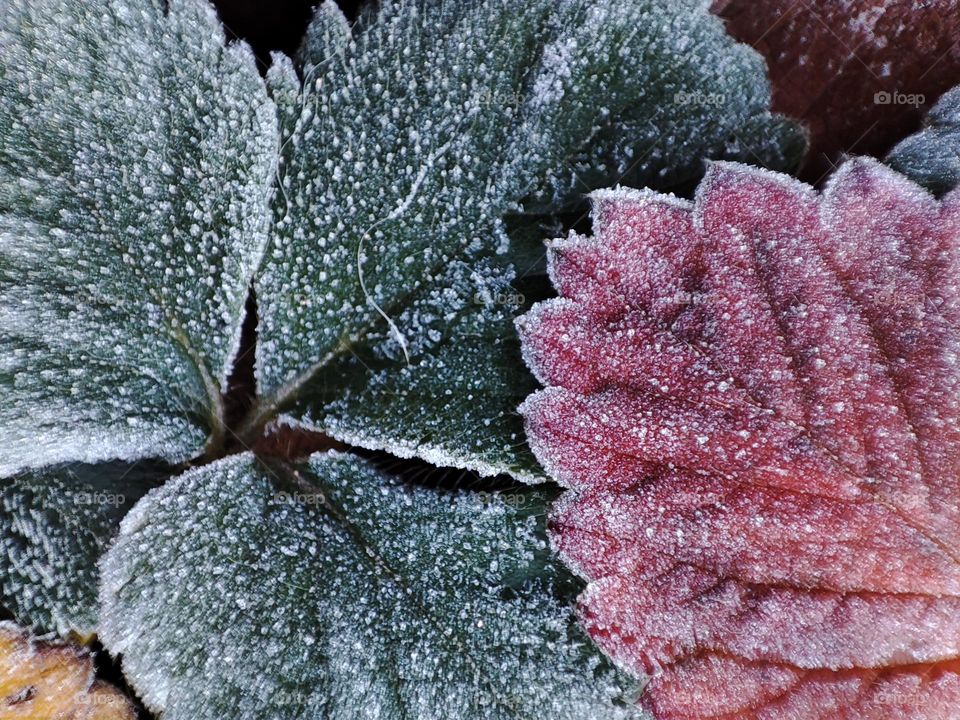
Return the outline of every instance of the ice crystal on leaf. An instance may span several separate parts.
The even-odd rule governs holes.
[[[177,461],[196,455],[210,438],[221,434],[220,393],[236,351],[248,287],[267,240],[268,205],[278,143],[275,114],[246,45],[227,46],[213,8],[195,0],[148,0],[142,3],[5,0],[0,7],[0,224],[0,388],[5,396],[0,412],[0,473],[64,462],[157,457]]]
[[[945,193],[960,184],[960,85],[942,96],[935,106],[930,110],[920,131],[897,144],[886,158],[888,164],[936,193]]]
[[[85,636],[95,633],[97,621],[97,563],[116,534],[120,520],[141,496],[168,477],[167,469],[154,463],[133,464],[109,463],[97,465],[56,466],[0,480],[0,602],[23,622],[55,630],[64,635],[70,632]]]
[[[920,187],[875,161],[857,159],[844,164],[821,194],[785,176],[734,164],[712,165],[693,203],[649,192],[614,190],[595,194],[594,236],[558,240],[549,249],[552,278],[562,297],[539,305],[520,322],[526,360],[547,388],[529,398],[523,409],[533,448],[554,477],[570,489],[552,516],[552,540],[565,559],[591,583],[581,598],[581,617],[589,633],[620,666],[653,676],[643,701],[657,718],[949,720],[960,706],[960,555],[957,551],[960,487],[960,375],[957,365],[960,288],[960,198],[956,191],[939,202]]]
[[[351,30],[331,4],[321,5],[299,56],[302,86],[291,63],[278,59],[268,78],[285,128],[271,248],[256,280],[261,319],[256,369],[263,396],[254,418],[282,410],[289,422],[300,422],[349,442],[491,474],[505,471],[525,480],[540,475],[522,441],[522,427],[513,409],[529,388],[515,371],[518,356],[509,324],[516,305],[474,300],[477,290],[472,266],[508,246],[503,216],[529,208],[558,207],[582,191],[624,176],[639,183],[700,163],[703,155],[759,158],[778,165],[786,165],[797,131],[767,110],[768,90],[759,56],[726,37],[719,22],[696,1],[664,5],[643,1],[616,2],[487,0],[461,3],[403,1],[386,3]],[[335,388],[344,372],[370,381],[370,391],[338,399]],[[423,326],[424,302],[445,329]],[[391,358],[389,365],[370,361],[371,354]]]
[[[544,497],[532,490],[508,495],[447,494],[401,486],[351,454],[316,454],[306,465],[260,464],[250,455],[240,455],[191,471],[149,495],[123,522],[121,536],[103,563],[103,637],[109,646],[125,656],[125,670],[148,704],[170,720],[220,720],[227,717],[285,720],[289,718],[471,718],[624,719],[640,715],[617,699],[622,692],[619,676],[590,650],[565,596],[569,581],[551,559],[544,526]]]
[[[396,328],[410,338],[407,351],[417,362],[406,364],[401,350],[388,329],[367,333],[366,342],[316,375],[303,392],[304,400],[293,405],[281,418],[287,422],[323,430],[351,444],[372,449],[385,449],[399,457],[420,457],[436,465],[469,468],[485,476],[507,472],[523,482],[538,483],[547,479],[528,449],[516,405],[536,387],[533,378],[521,370],[522,361],[511,322],[525,299],[509,284],[514,272],[487,258],[471,264],[454,260],[437,276],[437,282],[422,289],[396,318]]]

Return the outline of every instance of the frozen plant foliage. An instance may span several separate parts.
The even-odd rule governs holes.
[[[219,395],[236,351],[249,282],[266,243],[267,210],[278,139],[274,114],[248,48],[239,44],[227,47],[213,8],[197,0],[148,0],[131,4],[107,0],[5,0],[0,6],[0,385],[5,399],[0,410],[0,473],[61,462],[150,457],[184,460],[223,434]]]
[[[278,59],[269,75],[285,136],[272,244],[256,282],[261,314],[256,371],[264,394],[253,420],[284,411],[343,440],[491,473],[508,471],[529,477],[529,463],[512,421],[501,439],[476,446],[464,440],[460,412],[446,404],[444,391],[472,383],[460,370],[476,364],[475,377],[490,378],[469,420],[499,427],[521,398],[507,368],[516,365],[511,344],[448,343],[425,355],[424,329],[403,320],[412,306],[438,293],[468,296],[471,283],[444,270],[452,263],[507,249],[503,215],[523,209],[523,200],[536,192],[538,205],[561,203],[590,186],[573,180],[571,168],[599,183],[631,171],[635,180],[699,161],[703,153],[728,154],[731,129],[751,123],[750,153],[776,161],[791,130],[767,111],[768,92],[761,61],[755,53],[730,41],[699,1],[665,5],[638,0],[623,2],[481,0],[459,3],[401,0],[385,3],[351,31],[330,3],[320,6],[300,55],[302,89],[290,64]],[[417,417],[411,423],[395,422],[397,411],[344,417],[335,407],[325,411],[326,393],[342,359],[366,354],[383,330],[389,332],[396,362],[376,376],[380,387],[396,387]],[[470,321],[481,338],[510,333],[501,313],[475,302]],[[677,104],[674,95],[711,98],[717,102]],[[697,124],[706,145],[683,144]],[[614,142],[604,132],[637,142],[628,148]]]
[[[169,476],[157,463],[112,464],[56,466],[0,480],[0,602],[23,622],[55,630],[63,635],[73,632],[85,637],[94,634],[97,624],[97,563],[116,534],[121,519],[140,497]]]
[[[396,318],[396,328],[412,340],[406,351],[418,361],[407,365],[388,329],[369,333],[364,344],[318,373],[283,419],[321,430],[354,445],[388,451],[401,457],[418,456],[436,465],[469,468],[484,476],[507,473],[524,482],[537,483],[547,479],[526,444],[522,421],[515,408],[536,386],[530,374],[517,371],[523,365],[512,323],[525,298],[509,285],[513,273],[486,259],[469,264],[460,260],[451,262],[440,274],[440,282],[422,289]]]
[[[735,42],[700,0],[676,0],[669,2],[611,0],[607,2],[567,3],[571,12],[562,15],[556,36],[545,48],[539,74],[527,110],[535,119],[522,133],[550,132],[561,138],[581,124],[590,127],[590,142],[580,147],[568,145],[569,159],[524,201],[525,209],[548,209],[580,202],[587,191],[617,183],[632,186],[674,187],[702,176],[704,158],[739,160],[783,170],[794,168],[806,148],[806,138],[794,122],[770,112],[770,92],[764,60],[749,46]],[[539,113],[555,108],[557,128],[537,128]],[[593,98],[603,97],[599,115]]]
[[[200,0],[128,4],[119,0],[13,2],[2,8],[0,199],[0,383],[11,395],[0,420],[9,443],[0,449],[0,473],[59,462],[160,457],[173,461],[218,454],[229,436],[220,397],[239,339],[244,302],[255,270],[260,312],[257,371],[262,397],[239,435],[247,444],[282,411],[343,439],[491,473],[508,471],[529,479],[534,471],[512,410],[527,389],[516,383],[516,353],[511,342],[424,344],[422,327],[401,323],[408,306],[447,288],[451,260],[473,262],[508,245],[501,218],[535,194],[538,208],[630,170],[636,181],[698,162],[703,154],[784,161],[791,131],[766,110],[768,90],[759,56],[729,40],[700,3],[485,0],[455,3],[414,0],[386,1],[352,30],[333,3],[321,4],[298,56],[298,68],[279,56],[270,72],[272,100],[267,97],[248,50],[240,43],[225,48],[213,11]],[[385,328],[396,346],[394,368],[379,368],[378,384],[397,387],[416,406],[417,422],[397,423],[396,412],[345,418],[333,398],[308,396],[346,360],[370,352]],[[495,429],[487,442],[470,443],[434,392],[443,381],[470,389],[479,399],[468,422]],[[493,339],[509,333],[504,308],[473,304],[475,335]],[[742,153],[730,144],[733,127],[746,140]],[[450,370],[434,384],[421,379],[432,370]],[[620,147],[612,136],[634,138],[637,146]],[[462,373],[473,364],[482,386]],[[261,265],[271,218],[271,242]]]
[[[533,491],[511,494],[506,502],[495,495],[445,494],[395,484],[358,457],[332,453],[315,456],[305,465],[260,464],[250,455],[235,456],[187,473],[147,497],[123,522],[120,538],[103,561],[101,634],[109,647],[124,656],[126,673],[149,706],[169,720],[368,718],[626,720],[640,713],[619,701],[622,679],[591,650],[578,628],[566,595],[570,581],[551,559],[544,529],[544,497]]]
[[[886,163],[937,194],[948,192],[960,183],[960,85],[942,96],[935,106],[930,110],[920,131],[900,142],[886,158]]]
[[[595,184],[624,176],[627,182],[670,181],[697,172],[702,155],[787,164],[796,151],[796,128],[769,114],[763,66],[754,52],[729,40],[699,0],[667,4],[645,0],[383,0],[352,28],[332,2],[320,6],[295,61],[277,56],[264,82],[245,44],[228,44],[206,0],[6,0],[0,4],[0,298],[0,451],[2,600],[23,623],[59,631],[98,632],[150,705],[171,718],[223,720],[278,717],[620,718],[635,712],[618,700],[623,682],[577,629],[568,606],[578,586],[550,561],[539,500],[524,509],[479,495],[407,489],[352,456],[316,456],[301,465],[231,454],[255,446],[279,420],[360,446],[533,483],[544,478],[523,438],[516,405],[531,389],[510,323],[526,300],[513,290],[505,215],[519,227],[534,227],[536,214],[565,208]],[[256,381],[252,410],[226,392],[245,318],[256,328]],[[96,565],[131,501],[173,475],[179,475],[138,503],[113,550]],[[117,498],[78,502],[85,490]],[[258,316],[243,318],[254,288]]]
[[[594,237],[571,236],[550,246],[550,272],[561,297],[536,306],[520,323],[525,358],[547,388],[530,397],[523,409],[533,450],[556,479],[571,490],[553,511],[551,538],[563,557],[589,582],[579,613],[590,635],[623,668],[653,676],[642,702],[660,720],[699,720],[711,716],[745,720],[953,720],[960,705],[960,369],[960,190],[941,201],[875,160],[857,159],[842,165],[822,194],[786,176],[735,164],[714,164],[691,203],[651,192],[615,190],[595,194]]]

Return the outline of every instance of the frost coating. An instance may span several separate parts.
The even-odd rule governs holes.
[[[443,494],[398,485],[358,458],[330,452],[300,466],[259,466],[250,456],[235,456],[187,473],[147,497],[123,522],[121,536],[102,564],[103,639],[112,652],[123,654],[125,672],[150,707],[170,720],[328,718],[460,718],[472,720],[545,717],[570,720],[636,717],[635,711],[613,705],[621,679],[601,661],[575,627],[564,586],[570,581],[551,563],[543,526],[543,498],[533,493],[514,496],[509,504],[488,496]]]
[[[935,106],[928,113],[922,130],[900,142],[890,153],[885,160],[890,166],[936,193],[945,193],[960,184],[960,85],[942,96]]]
[[[526,209],[545,209],[580,201],[585,192],[618,183],[633,187],[676,186],[702,176],[704,158],[743,160],[786,171],[799,161],[805,146],[804,134],[792,122],[769,112],[770,94],[764,61],[751,47],[733,41],[701,0],[678,0],[670,3],[629,1],[584,4],[560,17],[555,26],[563,29],[546,47],[528,108],[527,133],[545,132],[561,138],[579,123],[590,127],[589,141],[579,146],[570,145],[563,165],[549,170],[547,178],[525,202]],[[557,127],[543,125],[541,114],[553,111]]]
[[[525,453],[515,429],[515,351],[498,338],[504,315],[474,303],[476,334],[494,342],[465,341],[426,352],[433,329],[409,322],[410,309],[429,295],[466,296],[471,281],[447,269],[508,248],[502,217],[528,206],[556,207],[588,188],[573,173],[603,182],[630,169],[637,182],[694,162],[699,170],[702,155],[739,155],[730,133],[752,123],[751,151],[772,158],[781,148],[785,128],[767,112],[768,93],[761,59],[748,48],[734,44],[700,2],[505,0],[436,1],[388,0],[350,31],[332,3],[321,4],[300,54],[304,86],[296,96],[294,68],[285,62],[271,70],[270,83],[281,110],[284,140],[271,246],[256,282],[261,316],[257,362],[263,421],[281,411],[354,443],[495,472],[508,468],[524,477]],[[386,332],[397,350],[391,364],[381,364],[368,376],[383,392],[362,397],[391,409],[373,416],[347,382],[348,397],[335,406],[335,379],[342,368],[375,353]],[[462,389],[479,399],[467,420],[443,402],[448,392]],[[463,441],[465,429],[492,426],[491,440],[476,448]],[[410,398],[411,423],[400,421],[403,395]],[[653,145],[667,149],[636,160]],[[463,376],[472,364],[481,380]],[[620,137],[630,137],[637,145],[624,148]],[[710,103],[685,102],[709,94]],[[446,313],[461,313],[454,299]]]
[[[65,3],[60,0],[6,0],[0,7],[0,138],[0,384],[5,398],[0,413],[0,473],[58,462],[154,456],[180,460],[196,453],[208,436],[219,433],[219,393],[236,350],[249,280],[266,244],[267,205],[277,146],[276,120],[249,51],[242,43],[227,47],[214,10],[201,0],[150,0],[140,3],[105,0]]]
[[[404,364],[401,346],[388,330],[368,334],[365,343],[318,375],[302,394],[302,400],[292,407],[288,419],[318,429],[344,442],[372,449],[382,449],[402,457],[419,457],[436,465],[471,469],[484,476],[509,473],[523,482],[536,483],[546,479],[525,443],[522,421],[514,408],[534,389],[532,379],[523,369],[511,319],[523,304],[523,297],[509,284],[514,274],[489,261],[453,262],[441,273],[440,281],[414,296],[395,322],[401,333],[412,339],[407,349],[410,362]]]
[[[333,0],[323,0],[316,9],[314,16],[308,27],[297,56],[300,65],[306,77],[312,77],[322,65],[333,62],[337,56],[343,52],[349,40],[351,32],[349,22]]]
[[[841,166],[821,194],[787,176],[727,162],[711,166],[692,204],[655,193],[618,190],[595,194],[594,237],[571,236],[550,246],[550,274],[561,297],[538,305],[518,323],[526,361],[546,386],[521,407],[533,449],[552,476],[571,490],[553,511],[550,538],[567,563],[590,582],[581,599],[581,617],[591,637],[622,667],[652,676],[642,703],[660,720],[723,717],[754,720],[953,720],[960,705],[960,554],[957,550],[960,521],[960,271],[960,195],[956,190],[942,200],[876,161],[858,158]]]
[[[84,636],[95,633],[97,618],[97,563],[118,531],[120,520],[142,495],[166,478],[162,468],[154,463],[133,466],[116,463],[90,466],[76,465],[50,468],[0,480],[0,604],[14,613],[20,623],[65,635],[72,631]]]

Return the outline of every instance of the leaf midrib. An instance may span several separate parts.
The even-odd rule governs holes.
[[[435,627],[449,627],[435,618],[428,607],[418,600],[418,595],[400,572],[394,569],[381,555],[375,546],[369,543],[361,531],[350,519],[346,511],[335,501],[336,490],[328,485],[311,469],[309,481],[304,478],[303,473],[290,463],[281,460],[270,464],[281,470],[288,480],[305,493],[315,495],[318,489],[323,499],[317,505],[343,529],[360,549],[359,555],[362,561],[387,577],[400,588],[418,613],[430,620]],[[518,706],[509,702],[510,694],[499,691],[492,677],[484,671],[484,665],[476,660],[468,650],[469,644],[461,633],[452,633],[448,636],[439,630],[436,635],[440,642],[453,644],[452,650],[460,654],[484,681],[497,704],[509,711],[519,720],[538,720],[534,717],[522,713]],[[402,713],[407,716],[406,706],[398,701]]]
[[[771,412],[776,419],[799,433],[824,455],[841,473],[854,479],[858,487],[864,490],[866,498],[870,499],[885,507],[898,517],[904,523],[939,549],[956,564],[960,567],[960,556],[946,543],[929,533],[926,528],[915,522],[899,507],[879,494],[866,479],[859,475],[813,436],[806,427],[784,417],[778,410],[765,407],[743,384],[740,378],[733,377],[734,386],[741,390],[749,405],[762,412]],[[650,320],[652,325],[688,348],[716,371],[720,370],[712,356],[706,353],[700,348],[679,338],[669,327],[665,327],[653,318],[644,307],[634,305],[630,308],[642,314]],[[569,256],[568,260],[576,264],[578,270],[599,284],[604,284],[592,271],[576,261],[575,256]],[[865,319],[859,306],[855,305],[859,311],[865,325],[872,329],[872,324]]]

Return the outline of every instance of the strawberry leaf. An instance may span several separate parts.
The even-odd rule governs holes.
[[[509,283],[513,273],[489,261],[453,262],[443,271],[440,281],[412,297],[395,324],[402,334],[415,340],[406,348],[412,364],[403,363],[402,350],[388,332],[370,332],[361,346],[317,375],[283,420],[327,433],[340,441],[371,449],[385,449],[399,457],[419,456],[436,465],[471,469],[483,476],[510,474],[523,482],[536,483],[548,480],[527,447],[521,418],[514,408],[536,387],[533,378],[524,371],[513,327],[513,315],[525,300]]]
[[[572,490],[554,511],[551,535],[557,549],[590,584],[581,599],[581,617],[590,634],[622,668],[652,676],[644,702],[657,718],[947,719],[960,703],[960,556],[955,539],[960,518],[960,374],[957,369],[960,236],[960,197],[955,192],[940,203],[918,186],[875,161],[853,160],[834,175],[823,195],[785,176],[734,164],[713,165],[692,203],[649,192],[608,191],[595,195],[594,238],[573,236],[550,247],[551,274],[562,297],[537,306],[520,324],[526,359],[548,388],[531,397],[523,408],[533,449],[556,479]]]
[[[161,457],[177,462],[196,454],[208,442],[217,445],[224,431],[219,396],[236,351],[248,287],[266,240],[267,210],[277,142],[275,115],[248,49],[241,43],[227,47],[214,10],[201,0],[151,0],[133,5],[105,1],[7,0],[0,7],[0,139],[0,384],[5,400],[0,411],[0,474],[68,461]]]
[[[780,169],[793,169],[806,148],[805,136],[793,122],[770,113],[770,90],[762,57],[744,45],[734,42],[699,0],[681,0],[669,3],[632,0],[624,2],[581,4],[576,13],[558,13],[563,31],[544,51],[543,70],[535,83],[533,103],[539,103],[539,95],[562,92],[562,100],[553,111],[558,129],[569,133],[577,127],[571,119],[580,118],[580,136],[589,140],[585,144],[575,136],[563,152],[569,157],[562,169],[548,173],[547,181],[523,202],[525,209],[551,210],[581,203],[584,193],[618,182],[629,186],[674,187],[701,177],[704,158],[738,159]],[[598,114],[587,98],[602,96],[604,106]]]
[[[95,632],[97,619],[97,563],[117,532],[120,521],[138,499],[168,476],[161,465],[144,463],[133,465],[115,463],[91,466],[71,465],[25,473],[0,482],[0,602],[22,622],[65,635],[70,632],[87,637]]]
[[[926,117],[923,129],[900,142],[885,159],[886,163],[937,194],[945,193],[960,184],[960,85],[942,96]]]
[[[260,464],[249,455],[238,455],[186,473],[149,496],[124,520],[120,537],[103,561],[103,638],[109,649],[124,656],[125,672],[148,706],[170,720],[188,719],[326,717],[351,718],[555,718],[636,718],[636,711],[618,701],[622,679],[602,661],[577,628],[568,598],[572,581],[552,562],[543,526],[544,497],[532,490],[504,495],[453,494],[403,487],[353,455],[316,455],[306,465]]]
[[[590,186],[631,171],[636,182],[701,162],[702,153],[733,154],[732,128],[752,127],[744,156],[758,154],[780,163],[791,129],[767,111],[768,91],[759,56],[732,42],[698,2],[668,8],[641,0],[592,2],[480,0],[463,3],[403,0],[384,4],[350,29],[330,4],[321,5],[300,54],[302,87],[292,64],[277,61],[269,80],[280,111],[284,137],[271,247],[256,281],[260,315],[257,374],[262,396],[243,434],[251,438],[277,414],[350,442],[489,473],[509,472],[530,480],[535,472],[513,411],[526,388],[505,315],[511,308],[462,301],[474,292],[469,272],[449,270],[481,262],[510,245],[502,219],[508,213],[560,206],[589,186],[574,183],[573,175],[593,173]],[[436,328],[418,321],[445,297],[461,298],[446,313],[461,318],[438,342]],[[693,42],[686,32],[702,41],[697,50],[717,62],[676,61]],[[712,101],[668,108],[665,99],[679,93]],[[693,137],[692,126],[703,127],[702,142],[680,142]],[[464,331],[472,340],[452,339]],[[509,283],[508,269],[497,282]]]

